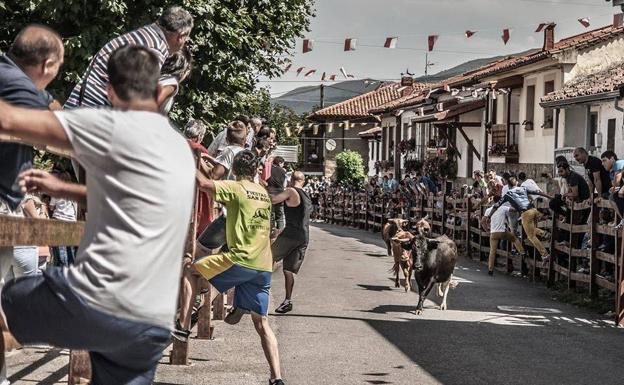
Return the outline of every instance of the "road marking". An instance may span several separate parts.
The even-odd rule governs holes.
[[[562,313],[560,310],[552,308],[540,308],[534,307],[512,306],[497,306],[498,309],[502,311],[512,312],[529,313],[541,313],[554,314],[558,314]]]

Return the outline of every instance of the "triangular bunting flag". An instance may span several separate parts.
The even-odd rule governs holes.
[[[580,23],[586,28],[587,28],[591,25],[590,24],[589,18],[580,18],[582,19],[578,19],[579,23]]]
[[[321,81],[325,81],[326,79],[326,72],[323,72],[322,76]]]
[[[329,77],[330,81],[334,81],[336,80],[336,76],[337,75],[333,74]]]
[[[292,66],[292,63],[289,64],[285,67],[283,71],[284,71],[284,73],[288,72]]]
[[[344,121],[344,130],[348,130],[350,125],[348,120],[346,121]]]
[[[540,23],[535,31],[537,33],[542,31],[549,23]]]
[[[355,38],[346,38],[345,41],[344,47],[344,51],[351,51],[356,50],[357,43],[357,39]]]
[[[347,78],[348,77],[345,69],[343,68],[345,67],[340,67],[340,71],[345,78]]]
[[[347,77],[350,78],[355,78],[355,75],[351,74],[348,74]]]
[[[428,37],[428,51],[432,51],[436,42],[438,38],[438,35],[431,35],[429,36]]]
[[[510,30],[508,29],[504,29],[503,32],[502,39],[505,45],[506,45],[510,38]]]
[[[327,126],[327,133],[331,133],[333,130],[333,123],[329,123]]]
[[[316,69],[312,69],[314,70],[308,70],[310,71],[306,72],[305,77],[307,77],[315,73],[316,73]]]
[[[299,76],[305,67],[299,67],[296,72],[297,74],[297,76]]]
[[[466,29],[465,36],[468,38],[472,37],[476,32],[477,31],[473,31],[467,30]]]
[[[316,135],[314,136],[318,135],[319,125],[315,124],[314,126],[313,124],[313,135]]]
[[[303,44],[303,53],[307,53],[313,50],[313,40],[309,39],[304,39]]]
[[[396,48],[397,43],[398,41],[398,37],[390,37],[386,38],[384,45],[385,48],[389,48],[392,49]]]

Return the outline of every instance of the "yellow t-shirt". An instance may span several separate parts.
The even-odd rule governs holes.
[[[224,204],[227,210],[226,227],[226,235],[228,250],[224,255],[232,262],[241,266],[255,270],[271,272],[273,263],[270,244],[270,226],[271,200],[265,188],[258,184],[248,181],[229,181],[215,181],[215,190],[214,199]]]

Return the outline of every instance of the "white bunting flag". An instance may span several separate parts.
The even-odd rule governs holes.
[[[346,70],[345,71],[344,67],[340,67],[340,71],[345,78],[349,78],[348,77]]]

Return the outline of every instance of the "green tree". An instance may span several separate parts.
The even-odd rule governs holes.
[[[256,87],[258,76],[274,77],[281,74],[295,45],[295,39],[309,29],[309,19],[314,16],[312,0],[83,0],[0,0],[0,50],[5,51],[19,30],[29,23],[41,23],[56,29],[64,38],[66,51],[65,62],[59,77],[49,88],[52,94],[60,100],[64,100],[84,72],[92,56],[111,38],[156,20],[163,8],[172,5],[182,5],[195,16],[195,25],[189,44],[193,52],[195,65],[191,78],[182,88],[171,116],[177,123],[183,123],[190,117],[202,120],[212,126],[227,121],[244,109]]]
[[[271,103],[270,95],[267,89],[261,89],[248,96],[246,101],[243,102],[244,106],[244,111],[253,116],[260,116],[267,119],[271,127],[275,128],[277,132],[277,140],[278,144],[287,145],[299,145],[300,143],[296,130],[298,125],[308,124],[304,116],[300,116],[291,108]]]
[[[365,178],[365,175],[363,161],[361,154],[355,151],[346,150],[336,156],[336,174],[337,182],[343,186],[357,187],[361,186]]]

